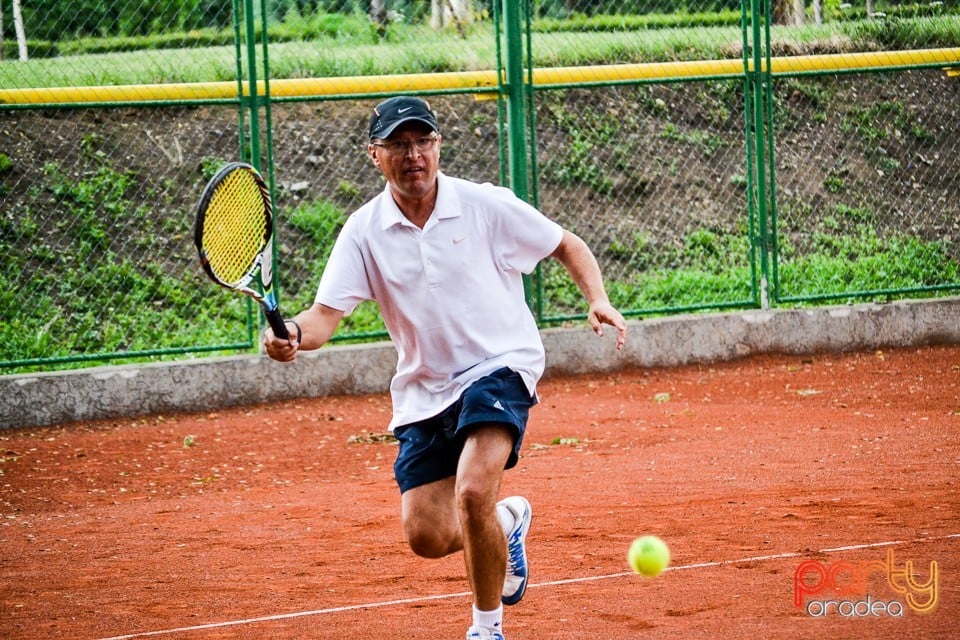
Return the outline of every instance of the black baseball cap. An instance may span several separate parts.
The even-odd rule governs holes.
[[[387,99],[376,106],[370,120],[369,138],[387,139],[399,125],[412,121],[418,121],[428,126],[435,132],[439,131],[438,123],[434,114],[427,102],[419,98],[407,96],[400,96]]]

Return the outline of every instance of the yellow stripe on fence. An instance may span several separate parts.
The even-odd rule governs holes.
[[[496,90],[498,85],[496,71],[474,71],[424,74],[304,79],[281,79],[269,81],[271,97],[320,97],[417,92]],[[57,104],[120,103],[164,101],[228,100],[237,98],[237,81],[226,82],[83,87],[0,89],[0,104],[31,105]],[[533,74],[534,87],[583,83],[608,83],[741,75],[744,71],[742,59],[606,65],[534,69]],[[960,48],[777,57],[771,59],[771,73],[789,74],[876,69],[943,64],[949,76],[960,74],[960,68],[952,67],[960,62]],[[264,82],[259,82],[257,91],[262,95],[265,91]],[[249,86],[244,82],[243,93],[249,95]],[[752,70],[753,66],[750,60],[747,68]]]

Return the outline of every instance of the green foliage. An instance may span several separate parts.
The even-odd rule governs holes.
[[[70,22],[65,31],[61,13],[49,16],[57,19],[47,32],[39,19],[31,23],[33,40],[27,43],[31,58],[47,58],[61,56],[223,46],[233,47],[235,34],[228,15],[226,21],[218,19],[191,27],[185,25],[191,19],[184,13],[173,16],[161,13],[151,19],[143,15],[132,15],[125,21],[92,24],[92,17],[80,23]],[[304,17],[297,13],[288,13],[285,20],[271,22],[268,26],[268,38],[275,43],[326,39],[345,39],[367,44],[376,42],[375,36],[371,34],[368,21],[364,15],[329,14],[321,12]],[[4,57],[16,57],[16,42],[5,41]],[[136,8],[156,6],[154,2],[144,3],[128,2],[124,5]],[[261,31],[257,23],[257,35]],[[106,2],[98,5],[105,8]],[[229,1],[222,5],[229,7]]]
[[[735,26],[739,25],[740,17],[740,10],[730,10],[715,12],[685,13],[662,13],[658,10],[640,15],[625,12],[614,14],[587,15],[575,14],[564,17],[551,17],[535,19],[531,28],[537,32],[611,32],[700,27]]]
[[[803,127],[805,123],[803,119],[808,110],[796,107],[809,107],[814,109],[813,118],[815,122],[822,123],[827,121],[827,116],[831,111],[833,97],[836,92],[829,84],[805,78],[788,78],[776,80],[776,89],[773,94],[775,113],[775,120],[779,126],[786,130]]]
[[[366,301],[357,306],[349,316],[344,317],[338,329],[338,336],[352,336],[348,341],[360,341],[366,338],[377,337],[383,339],[386,335],[386,330],[378,307],[375,302]]]
[[[334,243],[347,217],[347,213],[332,202],[319,200],[314,202],[301,204],[288,214],[282,216],[290,226],[302,234],[302,239],[283,259],[283,271],[286,275],[281,283],[283,290],[291,292],[290,302],[284,304],[287,308],[297,310],[309,307],[313,303],[316,284],[325,267]],[[351,336],[381,335],[385,329],[377,306],[373,303],[362,303],[348,316],[343,319],[335,337]]]
[[[675,124],[669,123],[664,126],[660,136],[666,139],[700,148],[703,153],[706,157],[711,157],[725,144],[722,138],[716,135],[701,130],[685,131],[681,131]]]
[[[330,202],[322,200],[300,205],[289,214],[288,219],[289,224],[306,234],[309,239],[318,244],[332,244],[346,219],[346,213]]]
[[[170,235],[158,231],[159,222],[148,208],[138,203],[132,188],[141,181],[135,173],[117,171],[105,163],[79,177],[64,172],[54,163],[46,164],[46,196],[64,214],[53,228],[41,228],[33,211],[21,206],[0,216],[0,249],[7,257],[6,267],[0,274],[0,338],[5,359],[20,360],[87,354],[151,350],[223,342],[245,325],[246,305],[234,298],[226,297],[213,318],[203,307],[210,294],[206,287],[197,287],[197,270],[165,268],[163,261]],[[30,296],[22,296],[9,280],[29,274],[31,287]],[[84,153],[98,159],[96,135],[83,140]],[[154,256],[152,260],[142,260],[142,254]],[[182,235],[186,230],[178,226],[176,232]]]
[[[60,55],[60,51],[55,42],[30,38],[26,43],[28,51],[28,55],[32,58],[52,58]],[[17,60],[19,55],[18,47],[18,43],[15,38],[6,37],[3,42],[0,51],[4,60]]]
[[[620,240],[619,236],[612,238],[606,251],[609,256],[617,260],[631,264],[631,268],[643,270],[650,268],[653,256],[654,244],[648,234],[642,232],[638,232],[633,235],[632,244],[626,244]]]
[[[740,174],[732,174],[729,179],[729,183],[733,186],[744,189],[748,186],[749,182],[747,176]]]
[[[747,267],[729,268],[721,273],[717,273],[695,269],[673,270],[662,270],[652,273],[641,288],[634,296],[636,308],[682,308],[726,301],[750,301],[750,272]]]
[[[749,300],[751,278],[749,241],[745,233],[729,233],[701,227],[692,231],[681,246],[659,243],[644,234],[636,234],[630,247],[615,239],[606,255],[624,264],[624,278],[609,278],[607,285],[614,304],[625,309],[668,309]],[[565,313],[576,313],[584,308],[582,296],[559,264],[549,260],[542,265],[545,298]],[[606,271],[616,271],[611,265]]]
[[[583,185],[593,189],[597,194],[608,195],[613,189],[613,180],[605,174],[603,166],[597,161],[598,145],[579,131],[571,132],[572,139],[561,156],[549,160],[542,166],[545,176],[564,186]]]
[[[384,39],[371,33],[369,19],[362,13],[338,13],[331,11],[293,14],[288,18],[275,18],[268,24],[272,78],[359,76],[487,69],[496,68],[496,45],[492,23],[479,21],[462,38],[454,31],[437,31],[416,22],[392,23]],[[232,27],[207,21],[203,26],[180,31],[171,26],[144,36],[112,33],[110,20],[97,23],[92,12],[84,24],[101,24],[108,31],[89,34],[70,28],[57,30],[47,38],[32,30],[29,35],[40,40],[29,42],[31,60],[17,65],[0,65],[0,88],[219,81],[235,80],[236,66]],[[562,30],[577,23],[563,20],[553,25],[537,22],[533,64],[538,67],[615,63],[728,58],[738,55],[729,43],[741,41],[741,33],[735,22],[728,26],[673,27],[654,37],[637,37],[644,32],[633,29],[606,31],[584,29]],[[854,27],[844,21],[803,27],[772,27],[772,38],[802,49],[809,43],[816,48]],[[933,19],[916,19],[912,27],[921,46],[960,46],[960,15],[943,15]],[[69,65],[44,58],[70,55],[88,55],[83,66]],[[4,41],[4,58],[16,58],[16,40],[10,37]],[[156,49],[166,49],[164,67],[156,67]],[[619,15],[590,18],[594,20],[629,20],[622,10]],[[865,29],[879,29],[881,20],[866,21]],[[72,7],[67,14],[81,13]],[[228,1],[216,5],[228,8]]]
[[[874,212],[868,208],[864,207],[852,207],[845,204],[839,204],[834,207],[835,212],[838,217],[856,222],[871,222],[875,217]]]
[[[186,31],[205,28],[223,28],[229,26],[232,12],[231,3],[217,0],[154,0],[150,2],[130,2],[123,0],[34,0],[23,4],[22,10],[25,24],[29,25],[31,35],[42,40],[61,41],[84,37],[138,36],[167,31]]]
[[[924,47],[947,47],[956,46],[958,39],[958,29],[957,16],[941,15],[934,17],[923,17],[918,9],[910,16],[910,9],[890,7],[882,17],[841,23],[841,28],[849,35],[859,48],[870,50],[875,49],[902,50]],[[927,7],[933,7],[936,3],[932,3]]]
[[[557,127],[569,136],[569,141],[560,152],[556,153],[545,162],[542,168],[544,176],[564,186],[583,185],[602,195],[609,195],[613,188],[613,179],[606,174],[601,158],[601,153],[617,139],[622,123],[618,117],[612,114],[592,111],[569,111],[563,101],[565,94],[550,95],[551,102],[547,107]]]
[[[234,34],[232,30],[219,30],[205,29],[186,32],[160,33],[140,36],[116,36],[104,38],[88,37],[54,43],[54,52],[61,56],[160,50],[188,47],[193,48],[221,46],[233,46]],[[46,57],[35,52],[31,52],[34,57]]]
[[[319,39],[345,39],[355,41],[377,42],[370,28],[370,20],[363,14],[346,14],[318,12],[305,16],[296,11],[289,11],[281,22],[272,22],[268,27],[268,36],[271,42],[305,41]]]
[[[824,187],[830,194],[836,194],[844,192],[847,188],[847,183],[843,174],[836,172],[830,172],[824,182]]]
[[[780,266],[780,279],[789,286],[791,296],[815,295],[825,292],[847,292],[901,289],[940,285],[960,281],[960,263],[950,259],[948,241],[929,242],[902,233],[882,238],[871,225],[859,225],[854,236],[815,232],[813,250]]]
[[[80,149],[93,167],[78,176],[51,162],[46,165],[43,192],[30,199],[43,198],[65,215],[43,226],[27,205],[0,212],[0,249],[9,259],[0,275],[0,336],[4,360],[67,359],[84,355],[174,350],[200,346],[238,344],[238,334],[244,336],[252,308],[247,298],[222,292],[202,278],[193,258],[188,265],[175,265],[176,259],[167,253],[171,238],[190,237],[188,216],[174,211],[160,217],[141,203],[136,190],[142,187],[143,178],[132,171],[118,171],[103,159],[101,136],[92,133],[81,140]],[[311,304],[316,279],[322,272],[334,240],[346,218],[346,213],[332,202],[320,201],[301,205],[280,219],[303,238],[284,258],[282,276],[298,278],[297,297],[284,302],[284,308],[298,310]],[[375,304],[362,304],[342,323],[340,335],[384,336],[384,325]],[[25,273],[30,275],[30,295],[24,299],[10,280]],[[205,180],[224,164],[220,159],[211,157],[204,160],[201,171]],[[358,188],[345,180],[340,186],[341,196],[352,197]],[[182,185],[167,183],[162,188],[177,190]],[[291,282],[280,290],[295,290]],[[295,238],[289,229],[283,237]]]
[[[870,222],[874,215],[869,210],[839,206],[834,210],[838,217],[855,221],[848,233],[840,232],[841,224],[837,218],[829,217],[823,221],[801,255],[785,236],[780,253],[779,280],[792,296],[814,296],[819,294],[920,288],[960,282],[960,263],[950,258],[951,244],[946,239],[932,242],[904,234],[881,236]],[[681,247],[659,244],[641,234],[635,235],[632,247],[618,240],[611,243],[606,256],[624,264],[625,277],[608,280],[608,292],[616,307],[644,312],[695,308],[738,301],[747,305],[751,299],[751,253],[747,234],[699,228],[688,233]],[[553,305],[548,315],[583,313],[583,298],[561,266],[553,261],[547,261],[540,268],[545,297]],[[611,265],[606,271],[617,271]]]
[[[363,197],[358,186],[346,180],[341,180],[338,184],[337,191],[339,196],[351,201],[357,201]]]
[[[212,179],[221,168],[225,166],[227,162],[221,158],[206,156],[200,159],[200,172],[202,179],[206,182]]]
[[[920,144],[927,145],[934,143],[937,139],[936,133],[927,127],[920,124],[915,124],[911,127],[910,131],[913,136]]]
[[[905,130],[909,128],[909,119],[904,104],[900,101],[886,101],[865,107],[854,106],[844,114],[840,130],[851,135],[856,135],[869,144],[874,144],[891,136],[893,130]]]

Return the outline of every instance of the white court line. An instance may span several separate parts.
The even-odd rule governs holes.
[[[139,632],[130,634],[96,639],[99,640],[127,640],[195,631],[314,616],[365,609],[371,609],[438,600],[452,599],[470,596],[471,592],[464,592],[444,594],[336,607],[309,611],[297,612],[190,626],[170,629]],[[681,571],[718,566],[785,559],[822,553],[822,554],[926,542],[939,541],[960,538],[960,532],[941,536],[922,538],[850,545],[805,552],[790,552],[669,567],[664,571]],[[531,584],[528,588],[537,588],[612,579],[636,575],[631,571],[612,574],[574,578]]]

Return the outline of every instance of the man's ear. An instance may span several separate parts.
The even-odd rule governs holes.
[[[368,144],[368,154],[375,167],[380,168],[380,162],[376,152],[376,147],[372,144]]]

